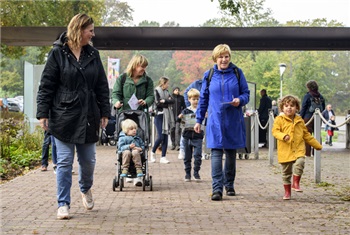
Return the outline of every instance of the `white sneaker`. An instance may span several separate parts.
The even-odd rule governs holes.
[[[69,216],[69,207],[66,205],[59,207],[58,210],[57,215],[57,219],[67,219],[71,218]]]
[[[156,162],[156,157],[155,153],[151,152],[151,157],[149,162],[153,163]]]
[[[92,195],[91,189],[90,189],[84,194],[85,193],[81,193],[82,195],[82,199],[84,207],[88,210],[92,210],[94,206],[94,201]]]
[[[137,177],[138,178],[135,178],[133,179],[134,185],[135,186],[141,187],[142,185],[142,180],[141,179]]]
[[[166,164],[171,163],[165,158],[167,157],[161,157],[160,162],[161,163]]]
[[[178,155],[178,159],[183,160],[184,158],[184,153],[181,149]]]
[[[132,183],[133,182],[133,178],[126,178],[125,181],[127,183]]]

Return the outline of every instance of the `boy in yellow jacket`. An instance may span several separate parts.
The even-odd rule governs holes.
[[[299,187],[300,179],[303,173],[305,162],[305,142],[318,150],[322,150],[322,145],[309,133],[302,118],[296,114],[300,109],[300,102],[298,98],[292,95],[288,95],[283,97],[279,104],[279,108],[282,113],[278,116],[275,119],[272,131],[273,136],[277,139],[278,162],[282,165],[282,176],[285,192],[283,199],[288,201],[291,197],[291,187],[297,192],[303,192]],[[291,186],[291,180],[293,174],[293,181]]]

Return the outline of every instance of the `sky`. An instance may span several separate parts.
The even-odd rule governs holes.
[[[184,27],[197,27],[205,22],[206,20],[219,17],[219,5],[218,0],[210,1],[212,0],[125,0],[134,11],[133,16],[135,25],[144,20],[159,22],[162,26],[165,22],[174,21]],[[282,24],[292,20],[312,20],[318,18],[325,18],[329,21],[334,20],[345,24],[346,27],[350,27],[350,0],[265,0],[265,7],[272,9],[272,16]]]

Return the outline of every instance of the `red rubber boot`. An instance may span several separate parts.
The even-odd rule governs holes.
[[[291,198],[291,186],[290,184],[288,185],[284,185],[285,193],[283,199],[284,200],[290,200]]]
[[[292,189],[297,192],[304,192],[302,191],[304,190],[300,189],[300,182],[301,176],[293,175],[293,178]]]

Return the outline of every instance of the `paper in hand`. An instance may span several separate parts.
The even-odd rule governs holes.
[[[139,106],[137,97],[136,97],[134,93],[128,102],[129,105],[132,110],[137,110]]]

